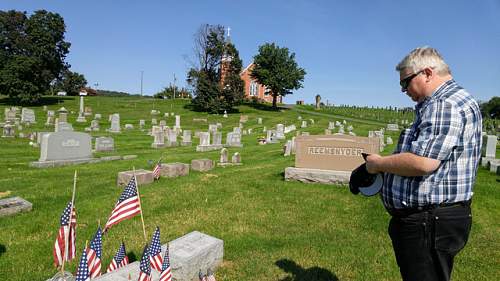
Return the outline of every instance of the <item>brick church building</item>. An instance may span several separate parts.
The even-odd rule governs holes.
[[[255,97],[262,101],[272,103],[273,99],[271,92],[265,85],[259,84],[256,80],[251,77],[251,72],[254,67],[254,63],[252,63],[240,72],[240,77],[244,82],[244,91],[246,99],[251,99]],[[282,96],[277,96],[277,103],[282,103]]]

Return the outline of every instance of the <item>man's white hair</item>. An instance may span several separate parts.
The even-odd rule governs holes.
[[[396,67],[396,71],[400,72],[406,69],[411,70],[411,72],[415,73],[424,69],[425,68],[432,68],[438,75],[442,76],[451,74],[449,67],[445,62],[442,57],[437,50],[428,46],[424,46],[415,49],[408,54]]]

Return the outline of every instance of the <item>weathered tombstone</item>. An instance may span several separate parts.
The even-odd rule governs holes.
[[[159,125],[161,127],[165,127],[166,125],[166,120],[160,120]]]
[[[164,132],[160,127],[154,126],[153,127],[152,132],[154,139],[154,140],[151,146],[153,148],[160,148],[165,147],[164,137],[165,138]]]
[[[324,135],[331,135],[332,134],[330,129],[325,129],[324,131]]]
[[[390,131],[399,131],[399,129],[398,124],[387,124],[387,130]]]
[[[88,117],[92,116],[92,108],[88,106],[85,106],[84,109],[84,116]]]
[[[26,108],[22,108],[21,119],[21,123],[26,123],[30,124],[32,123],[36,123],[34,110]]]
[[[124,186],[128,184],[134,175],[134,173],[137,180],[137,183],[139,186],[149,184],[154,182],[154,178],[153,173],[154,172],[142,169],[138,169],[138,170],[123,171],[118,173],[117,178],[117,185],[120,186]]]
[[[315,123],[315,120],[313,119],[309,119],[312,125],[316,124]]]
[[[342,126],[341,124],[338,128],[338,134],[343,135],[345,133],[344,128],[343,124]]]
[[[182,137],[181,146],[190,146],[192,145],[191,132],[190,130],[184,130],[183,133]]]
[[[241,138],[241,134],[240,134],[236,132],[230,132],[227,134],[226,143],[225,147],[242,147]]]
[[[98,113],[97,112],[94,116],[94,119],[99,120],[102,118],[102,115]]]
[[[40,157],[38,162],[31,162],[30,165],[34,167],[46,167],[70,164],[91,162],[93,160],[91,148],[91,138],[89,134],[78,132],[65,131],[61,132],[56,132],[45,134],[43,134],[41,141]]]
[[[31,203],[24,199],[20,197],[10,197],[12,198],[0,199],[0,217],[10,216],[21,212],[28,212],[32,210],[32,203]]]
[[[284,147],[284,156],[290,156],[291,154],[292,144],[292,140],[287,140],[287,141]]]
[[[151,110],[151,115],[155,116],[160,114],[160,111],[154,110],[155,109]]]
[[[331,136],[305,136],[297,137],[295,141],[296,148],[295,167],[289,167],[285,169],[285,180],[298,180],[304,182],[337,183],[348,183],[352,170],[360,165],[365,161],[360,153],[378,153],[379,145],[379,138],[371,138],[340,135],[335,135]]]
[[[221,149],[220,154],[220,159],[218,165],[221,164],[219,165],[224,165],[228,163],[228,150],[226,148],[222,148],[224,149]]]
[[[15,121],[17,119],[16,116],[16,110],[13,108],[5,108],[5,121]]]
[[[100,129],[99,125],[99,121],[94,119],[94,120],[91,121],[91,123],[90,127],[91,131],[99,131]]]
[[[285,135],[286,134],[296,130],[296,127],[293,123],[292,125],[286,126],[284,130]]]
[[[142,131],[144,129],[145,125],[145,120],[144,119],[140,119],[139,122],[139,127]]]
[[[234,127],[233,130],[234,134],[235,133],[241,134],[241,128],[239,127]]]
[[[354,128],[352,127],[354,126],[350,125],[347,127],[347,131],[350,132],[352,132]]]
[[[263,128],[263,131],[261,132],[266,133],[267,132],[267,128],[265,125]]]
[[[177,132],[174,130],[167,130],[167,141],[166,145],[167,147],[171,147],[178,146],[177,139]]]
[[[97,137],[95,141],[95,151],[98,152],[104,152],[113,151],[114,149],[114,142],[113,138],[109,137]]]
[[[298,120],[302,120],[302,117],[300,116],[297,117]]]
[[[244,123],[248,121],[248,115],[240,115],[240,121],[238,122],[243,123]]]
[[[193,159],[191,162],[191,169],[195,171],[205,172],[206,171],[212,170],[214,167],[214,165],[213,160],[209,159]]]
[[[281,140],[281,139],[285,139],[284,126],[283,124],[277,124],[276,127],[276,139]]]
[[[295,141],[296,137],[292,137],[292,141],[291,152],[294,156],[296,153],[296,148]]]
[[[262,124],[262,118],[259,117],[257,120],[257,122],[259,125]]]
[[[130,130],[134,129],[134,126],[131,124],[125,124],[125,128],[126,130]]]
[[[185,176],[189,174],[189,164],[181,163],[163,163],[165,164],[161,164],[160,171],[160,175],[166,177],[170,177]]]
[[[213,145],[220,146],[222,147],[222,132],[214,132],[213,135]]]
[[[151,120],[151,124],[153,125],[157,125],[157,119],[156,118],[152,118]]]
[[[52,110],[48,110],[47,113],[47,120],[45,124],[45,126],[53,126],[54,124],[55,112]]]
[[[268,130],[267,133],[266,139],[266,143],[278,143],[279,141],[276,137],[276,131],[274,130]]]
[[[120,133],[121,130],[120,125],[120,115],[117,113],[111,115],[111,128],[107,131],[114,133]]]
[[[209,124],[208,132],[210,133],[217,132],[218,128],[219,127],[215,124]]]
[[[496,158],[496,156],[497,136],[493,135],[484,135],[483,137],[481,153],[482,158],[481,159],[481,163],[483,167],[487,167],[489,162],[490,161]]]
[[[301,128],[307,128],[307,121],[305,120],[303,120],[301,126]]]
[[[386,139],[386,141],[388,145],[392,145],[393,143],[393,141],[391,137],[389,136],[387,136]]]
[[[72,132],[73,130],[73,128],[71,124],[66,122],[60,122],[60,121],[55,123],[55,132]]]
[[[3,128],[3,133],[2,137],[7,137],[12,138],[10,137],[15,137],[15,130],[13,125],[6,123]]]
[[[181,129],[180,116],[181,115],[176,115],[175,118],[175,124],[174,129],[177,130]]]
[[[48,108],[45,104],[43,107],[43,111],[47,111],[48,109]]]
[[[335,123],[333,122],[329,122],[328,129],[331,130],[335,129]]]
[[[241,165],[241,157],[239,153],[240,152],[235,152],[232,157],[231,162],[234,165]]]

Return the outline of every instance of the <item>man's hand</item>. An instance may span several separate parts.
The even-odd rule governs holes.
[[[383,172],[379,169],[378,164],[379,162],[382,158],[383,157],[377,154],[371,154],[367,156],[366,161],[366,167],[368,172],[372,174],[377,174],[375,173]]]

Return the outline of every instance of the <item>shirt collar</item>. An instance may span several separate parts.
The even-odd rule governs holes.
[[[436,99],[444,93],[445,93],[448,88],[456,83],[454,79],[451,79],[446,81],[436,88],[436,90],[429,96],[425,98],[420,102],[415,105],[415,109],[418,113],[419,112],[428,105],[431,100],[435,100]]]

